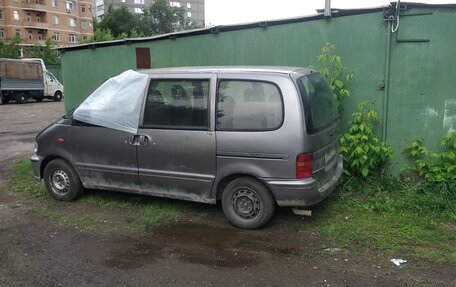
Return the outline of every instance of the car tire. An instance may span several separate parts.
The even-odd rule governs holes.
[[[81,195],[83,188],[82,183],[77,174],[71,166],[65,160],[61,159],[55,159],[47,164],[44,170],[44,182],[46,187],[48,191],[54,199],[61,201],[71,201],[75,199]]]
[[[24,94],[18,94],[17,96],[16,94],[15,101],[18,104],[23,104],[27,103],[27,96]]]
[[[55,93],[53,97],[53,100],[57,102],[61,101],[62,99],[62,92],[59,91],[55,92]]]
[[[230,182],[225,188],[222,195],[222,207],[225,215],[231,223],[237,227],[244,229],[256,229],[266,224],[271,218],[274,212],[275,206],[275,200],[270,191],[260,182],[252,178],[245,177],[241,177]]]

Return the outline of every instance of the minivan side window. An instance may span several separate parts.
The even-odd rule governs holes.
[[[208,129],[208,104],[209,80],[191,79],[181,79],[171,80],[167,79],[161,80],[153,80],[150,81],[144,110],[143,127],[149,128],[190,129]]]
[[[273,83],[257,81],[237,80],[221,80],[218,87],[217,108],[217,128],[220,130],[256,130],[256,131],[276,129],[281,126],[283,118],[283,106],[281,94],[279,88]]]

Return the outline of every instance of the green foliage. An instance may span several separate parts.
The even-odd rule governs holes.
[[[17,36],[15,36],[8,45],[2,42],[4,41],[0,41],[0,57],[3,58],[11,58],[15,59],[19,58],[20,54],[20,48],[19,44],[21,43],[21,38]]]
[[[456,262],[456,251],[453,243],[456,239],[456,231],[454,224],[456,217],[456,191],[442,188],[442,186],[425,182],[418,182],[408,179],[384,177],[371,177],[366,180],[354,180],[350,178],[344,178],[334,196],[317,206],[315,214],[319,217],[315,222],[321,233],[327,236],[337,246],[363,252],[381,251],[381,253],[400,254],[410,259],[414,258],[422,260]],[[437,194],[436,190],[441,190]]]
[[[125,33],[129,37],[131,31],[137,28],[138,24],[138,18],[134,14],[130,12],[126,6],[122,6],[121,8],[115,9],[110,9],[109,13],[98,23],[97,22],[94,31],[101,30],[107,34],[112,34],[112,40],[118,38]],[[93,38],[96,39],[96,37]]]
[[[40,58],[48,65],[55,65],[60,64],[60,56],[59,51],[54,49],[56,47],[55,42],[52,38],[47,38],[44,46],[40,45],[37,42],[30,50],[30,57],[33,58]]]
[[[413,160],[413,166],[408,166],[408,169],[417,172],[423,179],[432,183],[444,183],[448,184],[450,188],[456,189],[456,132],[449,133],[442,139],[441,144],[443,151],[439,153],[434,152],[430,152],[427,148],[423,146],[423,140],[419,139],[412,141],[405,149],[406,154]]]
[[[169,33],[177,31],[199,28],[197,24],[185,18],[185,7],[173,7],[169,6],[167,1],[163,0],[158,0],[153,2],[150,6],[144,8],[142,14],[136,15],[128,11],[125,6],[118,9],[110,9],[107,15],[99,22],[94,21],[94,35],[89,40],[89,42],[95,42],[115,40],[129,38],[135,38]]]
[[[163,0],[157,0],[152,4],[144,9],[144,13],[140,17],[139,30],[145,34],[150,36],[155,35],[170,33],[176,31],[183,30],[185,26],[185,19],[184,15],[185,11],[183,7],[170,7],[167,1]]]
[[[110,29],[106,29],[99,28],[95,29],[94,28],[94,33],[92,37],[89,40],[89,42],[98,42],[115,40],[115,38],[112,33]]]
[[[317,67],[322,75],[327,79],[330,86],[337,99],[338,108],[340,113],[342,112],[341,103],[344,98],[350,96],[350,91],[347,87],[347,82],[355,79],[354,73],[346,73],[347,67],[344,66],[342,62],[342,58],[334,53],[336,47],[334,44],[326,43],[321,50],[321,54],[317,56],[318,63]]]
[[[358,105],[358,112],[353,113],[349,131],[340,138],[340,149],[344,157],[345,172],[350,175],[366,177],[373,173],[382,174],[385,166],[392,158],[392,149],[386,142],[380,142],[378,138],[375,134],[373,124],[378,121],[378,117],[377,112],[371,109],[369,102],[363,102]]]

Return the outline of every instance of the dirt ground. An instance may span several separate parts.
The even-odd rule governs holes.
[[[8,169],[13,161],[33,153],[33,140],[36,134],[63,113],[63,103],[44,102],[38,103],[0,105],[0,181],[3,185],[0,192],[0,286],[456,286],[454,266],[421,262],[410,262],[403,268],[396,267],[390,261],[392,255],[356,250],[340,250],[335,246],[329,245],[328,241],[308,228],[310,219],[292,215],[288,209],[279,209],[273,221],[266,228],[255,231],[243,231],[230,226],[223,216],[155,229],[151,232],[131,233],[118,233],[87,232],[76,228],[64,227],[35,213],[33,209],[36,204],[34,199],[11,191],[5,185],[8,179]],[[57,203],[63,208],[71,208],[74,203]],[[91,213],[83,207],[81,212]]]

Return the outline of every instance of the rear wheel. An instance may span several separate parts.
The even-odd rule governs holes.
[[[48,191],[54,199],[61,201],[71,201],[75,199],[81,195],[83,187],[81,182],[77,174],[71,166],[67,162],[62,159],[55,159],[47,164],[44,170],[44,182],[46,187]]]
[[[62,93],[59,91],[55,92],[55,93],[53,97],[53,100],[56,101],[61,101],[62,97]]]
[[[18,104],[23,104],[27,103],[27,96],[24,94],[18,94],[17,96],[16,94],[15,101]]]
[[[246,177],[241,177],[230,182],[224,189],[222,197],[222,207],[225,215],[234,226],[245,229],[253,229],[261,227],[270,220],[274,212],[275,206],[275,202],[274,198],[268,189],[260,182],[254,179]]]

